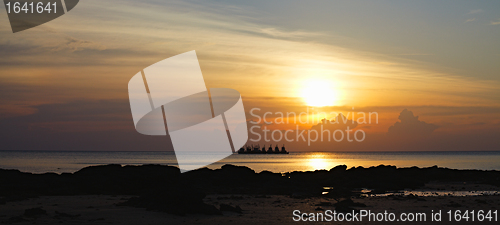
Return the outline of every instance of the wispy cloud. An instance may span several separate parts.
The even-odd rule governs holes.
[[[467,19],[465,22],[465,23],[472,22],[476,20],[476,18],[470,18],[472,19]]]
[[[41,69],[34,73],[20,67],[2,72],[10,77],[26,74],[49,81],[47,85],[58,85],[73,88],[53,98],[73,97],[91,98],[82,91],[91,85],[95,90],[93,96],[112,96],[118,98],[127,98],[122,88],[130,75],[155,62],[176,54],[195,49],[199,54],[200,62],[207,77],[207,86],[222,85],[239,90],[245,96],[265,95],[270,96],[297,96],[299,89],[307,79],[325,80],[340,85],[349,104],[387,104],[385,99],[391,98],[391,104],[402,104],[409,98],[419,99],[413,104],[472,104],[498,102],[497,91],[498,83],[469,79],[435,71],[417,57],[400,57],[405,56],[428,56],[433,54],[425,52],[403,52],[399,55],[388,55],[351,49],[321,41],[329,38],[328,34],[273,25],[260,21],[260,11],[243,10],[235,15],[218,12],[218,7],[191,5],[187,2],[181,2],[179,7],[159,4],[154,7],[137,7],[128,3],[115,8],[102,1],[95,1],[95,5],[86,5],[90,12],[97,12],[92,16],[75,14],[72,20],[61,20],[20,33],[15,40],[3,41],[4,46],[19,46],[19,49],[8,49],[10,54],[9,65],[64,65],[68,69]],[[38,51],[28,54],[24,48],[28,44]],[[368,101],[362,96],[370,96],[381,101]],[[70,25],[85,18],[85,22],[75,26]],[[52,32],[40,29],[50,26]],[[50,57],[44,49],[52,49]],[[55,31],[64,31],[61,35]],[[95,79],[101,80],[96,85]],[[462,94],[468,94],[465,99]]]
[[[431,56],[435,54],[421,53],[403,53],[401,54],[394,54],[397,56]]]
[[[65,37],[66,41],[67,41],[65,46],[60,46],[58,49],[66,48],[70,50],[71,51],[79,51],[87,49],[99,50],[103,50],[107,48],[106,47],[97,43],[96,43],[89,41],[77,39],[73,37],[69,36]]]
[[[481,9],[474,9],[476,10],[472,10],[467,13],[468,14],[475,14],[483,12],[483,10]]]
[[[496,20],[498,21],[491,21],[490,24],[493,25],[500,25],[500,19]]]
[[[299,38],[318,36],[322,34],[309,32],[299,31],[293,31],[289,32],[273,27],[269,28],[262,28],[258,29],[257,33],[260,33],[268,35],[272,37],[281,38],[287,38],[285,39],[292,38],[296,39]]]

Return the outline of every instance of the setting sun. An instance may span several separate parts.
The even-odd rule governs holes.
[[[314,80],[308,82],[302,91],[301,95],[303,99],[308,106],[313,106],[317,107],[330,106],[338,104],[338,97],[339,97],[338,93],[332,86],[328,81],[318,80]]]

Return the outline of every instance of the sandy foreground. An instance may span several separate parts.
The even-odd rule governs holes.
[[[86,196],[42,196],[26,200],[10,202],[0,206],[0,222],[4,224],[253,224],[293,224],[302,223],[294,221],[293,211],[298,209],[302,213],[324,213],[328,210],[335,210],[334,204],[337,200],[329,198],[314,197],[310,198],[293,198],[289,196],[273,195],[266,196],[260,195],[208,195],[203,201],[219,208],[220,204],[228,204],[232,206],[240,206],[244,212],[240,213],[224,211],[222,215],[202,215],[192,214],[185,216],[179,216],[160,212],[148,211],[144,209],[118,205],[133,196],[85,195]],[[426,212],[426,222],[377,222],[364,220],[360,222],[337,222],[333,221],[313,222],[307,223],[338,224],[443,224],[499,224],[499,222],[470,222],[450,222],[446,212],[451,209],[453,213],[458,209],[462,212],[474,210],[494,211],[500,209],[500,195],[493,195],[487,196],[482,195],[478,196],[454,196],[398,197],[390,196],[353,198],[354,203],[365,203],[366,207],[353,207],[362,210],[369,210],[374,213],[382,213],[386,210],[396,214]],[[452,183],[434,183],[427,185],[428,191],[438,190],[445,191],[462,191],[471,192],[479,190],[498,190],[498,187],[483,185]],[[442,222],[430,222],[430,211],[442,210]],[[25,209],[41,208],[47,213],[34,216],[26,216]]]

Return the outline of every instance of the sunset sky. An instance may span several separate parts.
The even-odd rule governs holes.
[[[249,112],[257,106],[263,112],[305,112],[308,107],[315,112],[378,112],[379,124],[359,125],[355,129],[363,129],[367,135],[366,141],[359,143],[329,143],[305,147],[303,143],[289,144],[292,151],[322,150],[326,151],[443,150],[500,150],[500,1],[423,1],[301,1],[297,0],[269,1],[115,1],[84,0],[68,13],[43,25],[13,34],[4,6],[0,11],[0,150],[164,150],[165,137],[144,136],[135,131],[128,101],[127,84],[133,75],[152,64],[180,53],[196,50],[207,88],[233,88],[241,93],[249,121],[253,119]],[[389,128],[399,121],[399,116],[410,121],[412,117],[402,112],[406,108],[423,123],[436,126],[428,131],[420,131],[418,125],[406,124],[409,136],[391,135]],[[288,129],[296,125],[269,124],[271,129]],[[300,129],[309,129],[317,123],[300,124]]]

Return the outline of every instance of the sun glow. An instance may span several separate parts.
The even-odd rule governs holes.
[[[334,166],[333,162],[328,161],[324,158],[325,156],[321,154],[317,154],[319,155],[313,155],[308,161],[308,166],[313,170],[322,170],[327,169],[327,170],[333,167]]]
[[[321,80],[314,80],[307,82],[301,94],[303,99],[308,106],[321,107],[326,106],[330,106],[338,104],[339,96],[338,92],[334,88],[329,81]]]

